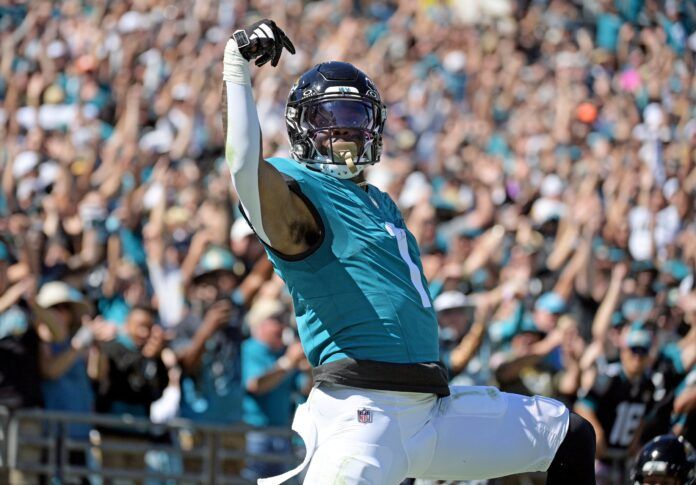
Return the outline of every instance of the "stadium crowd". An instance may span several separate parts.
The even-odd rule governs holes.
[[[0,391],[0,407],[140,415],[161,423],[178,416],[202,423],[289,426],[294,406],[312,386],[307,364],[293,329],[290,299],[238,209],[224,157],[221,117],[221,57],[230,32],[259,18],[273,18],[288,34],[299,52],[283,58],[277,69],[252,70],[266,156],[288,154],[283,105],[292,82],[315,63],[333,59],[350,61],[373,77],[388,106],[384,154],[367,179],[396,199],[418,243],[441,329],[442,357],[454,383],[495,384],[507,391],[558,397],[591,421],[597,433],[597,470],[604,483],[614,483],[610,457],[628,458],[649,438],[673,430],[696,444],[696,35],[696,3],[692,0],[424,0],[380,1],[68,0],[32,2],[13,1],[0,7]],[[229,438],[230,444],[254,452],[285,452],[290,441],[257,432]],[[277,473],[278,465],[230,460],[225,469],[251,478]],[[131,430],[101,428],[101,440],[155,440]],[[118,453],[103,459],[103,466],[135,468],[144,466]],[[71,438],[90,440],[90,427],[73,424]]]

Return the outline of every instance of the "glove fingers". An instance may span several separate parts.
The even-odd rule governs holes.
[[[285,33],[281,31],[281,38],[283,46],[292,54],[294,55],[296,52],[294,45],[292,43]]]
[[[260,67],[267,63],[271,58],[271,54],[268,52],[266,52],[255,61],[255,64]]]
[[[274,47],[273,58],[271,63],[273,67],[277,66],[281,56],[283,48],[281,41],[277,41],[275,46]]]

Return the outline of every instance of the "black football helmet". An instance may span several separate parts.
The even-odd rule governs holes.
[[[696,481],[696,454],[692,446],[682,436],[666,435],[661,435],[648,442],[641,450],[637,459],[632,468],[631,479],[635,485],[641,485],[651,478],[650,483],[661,483],[657,479],[661,478],[672,479],[673,484],[675,479],[679,485],[694,485]]]
[[[386,117],[386,108],[374,83],[367,75],[349,63],[333,61],[319,64],[303,74],[291,88],[286,107],[286,121],[291,147],[291,156],[308,167],[344,179],[355,177],[366,166],[379,162],[382,149],[382,134]]]

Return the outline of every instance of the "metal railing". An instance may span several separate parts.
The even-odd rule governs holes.
[[[16,471],[35,477],[43,476],[51,479],[50,483],[104,483],[104,479],[124,479],[134,483],[230,485],[254,483],[238,474],[226,473],[223,465],[231,461],[239,463],[252,459],[257,462],[286,464],[288,469],[302,459],[304,449],[300,441],[294,441],[290,451],[282,454],[247,453],[246,449],[229,445],[227,438],[232,435],[241,436],[251,431],[292,439],[290,428],[257,428],[245,425],[226,426],[197,424],[187,420],[177,419],[162,423],[154,423],[147,419],[124,415],[77,414],[40,410],[19,410],[12,413],[0,407],[0,472]],[[178,466],[161,467],[145,466],[141,469],[106,466],[102,458],[110,454],[131,455],[143,458],[146,464],[148,456],[163,457]],[[76,424],[87,425],[92,428],[89,439],[81,440],[69,438],[69,427]],[[121,432],[121,439],[109,439],[107,433],[98,433],[97,429]],[[86,457],[84,464],[72,464],[70,458],[76,454]],[[185,462],[196,462],[197,471],[185,470]]]
[[[227,460],[254,460],[259,462],[285,464],[288,469],[302,460],[304,449],[300,440],[292,440],[293,446],[287,454],[249,453],[244,450],[225,445],[225,436],[253,431],[292,439],[289,428],[257,428],[245,425],[226,426],[204,425],[181,419],[172,420],[166,423],[154,423],[146,419],[125,415],[119,416],[92,414],[77,414],[39,410],[21,410],[10,413],[7,409],[0,407],[0,478],[3,471],[19,471],[37,478],[41,476],[51,479],[47,483],[56,484],[78,483],[82,480],[98,485],[117,478],[119,482],[200,485],[249,484],[254,482],[239,475],[226,473],[222,465]],[[105,466],[99,457],[111,453],[142,455],[160,453],[180,465],[166,469],[147,467],[138,470]],[[88,440],[78,440],[68,437],[68,427],[75,424],[86,424],[95,429],[118,429],[169,438],[166,443],[143,439],[120,442],[102,438],[98,432],[92,431]],[[606,458],[610,466],[603,483],[617,484],[624,483],[628,475],[629,461],[625,450],[612,449],[607,452]],[[91,458],[83,465],[70,464],[70,456],[74,451]],[[187,470],[184,464],[192,459],[200,464],[197,471]],[[517,479],[516,483],[542,483],[526,475]],[[32,455],[37,458],[27,460],[22,450],[31,449],[39,452]]]
[[[9,424],[10,416],[9,410],[1,406],[0,407],[0,469],[7,467],[7,436]]]
[[[610,448],[605,451],[604,457],[604,461],[609,463],[605,471],[606,475],[598,477],[598,484],[618,485],[631,483],[629,481],[631,462],[631,460],[627,449]]]

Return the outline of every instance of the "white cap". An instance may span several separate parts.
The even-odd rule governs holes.
[[[163,126],[159,126],[155,129],[142,135],[139,141],[139,146],[142,151],[153,151],[157,153],[165,153],[169,151],[174,140],[174,135],[170,128],[164,125]]]
[[[264,298],[256,301],[252,306],[246,316],[246,320],[249,328],[255,327],[272,317],[282,314],[286,311],[286,307],[279,300],[268,298]]]
[[[448,53],[444,56],[443,62],[443,66],[447,71],[452,72],[461,72],[466,66],[467,59],[466,55],[463,51],[459,50],[455,50]]]
[[[648,230],[638,230],[631,232],[628,243],[628,248],[631,255],[636,261],[648,260],[652,258],[653,248],[653,240],[651,232]]]
[[[39,155],[33,151],[23,151],[16,155],[13,164],[13,175],[16,180],[31,172],[35,168],[39,161]]]
[[[244,217],[238,217],[232,225],[230,233],[230,238],[234,241],[239,241],[255,233]]]
[[[653,129],[657,129],[663,121],[663,113],[661,108],[658,103],[650,103],[644,110],[643,115],[645,123],[649,128]]]
[[[540,188],[540,192],[542,197],[556,197],[561,195],[564,187],[563,183],[559,176],[555,174],[546,175],[542,181]]]
[[[70,303],[77,318],[89,312],[91,306],[84,298],[82,293],[61,281],[54,281],[44,284],[41,288],[36,297],[35,303],[30,304],[33,310],[39,319],[51,326],[57,325],[54,315],[47,309],[61,303]]]
[[[67,284],[61,281],[52,281],[43,285],[37,295],[36,299],[36,303],[43,308],[49,308],[61,303],[71,303],[79,305],[86,306],[83,295],[77,290],[71,287]]]
[[[542,198],[534,202],[531,211],[531,217],[533,222],[538,225],[544,224],[546,222],[555,218],[560,219],[566,214],[566,206],[562,202],[555,200]]]
[[[46,49],[46,53],[49,58],[54,59],[63,56],[66,52],[66,46],[62,41],[58,40],[54,40],[48,45]]]
[[[183,101],[187,99],[191,96],[192,91],[192,87],[187,84],[183,83],[179,83],[173,87],[172,92],[172,99],[179,101]]]
[[[43,163],[39,166],[39,181],[43,187],[47,187],[56,181],[60,172],[60,165],[55,161],[51,160]]]
[[[467,298],[465,294],[459,291],[445,291],[434,300],[434,308],[436,312],[466,307],[467,302]]]
[[[129,33],[138,30],[147,30],[150,26],[150,22],[148,16],[136,11],[128,11],[122,15],[118,22],[118,30],[122,33]]]

